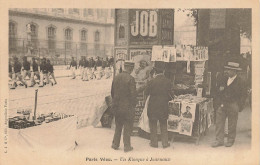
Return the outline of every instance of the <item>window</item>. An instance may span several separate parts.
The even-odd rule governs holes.
[[[16,35],[16,24],[13,22],[9,22],[9,48],[10,50],[14,50],[16,47],[16,37],[15,39]]]
[[[55,33],[56,29],[55,28],[51,26],[50,28],[49,26],[47,30],[48,34],[48,48],[51,49],[55,49],[56,48]]]
[[[35,49],[37,49],[38,45],[38,30],[37,25],[33,23],[29,23],[30,25],[31,34],[30,32],[31,36],[31,46]]]
[[[86,30],[82,30],[81,33],[81,41],[86,41],[86,37],[87,38],[86,36],[87,34]]]
[[[65,32],[65,39],[68,40],[72,40],[72,30],[70,29],[66,29]]]
[[[54,38],[55,38],[55,28],[53,27],[49,27],[48,30],[48,37],[49,39]]]
[[[72,41],[71,43],[72,37],[72,30],[70,28],[66,28],[68,29],[65,29],[65,41],[66,39],[65,44],[65,49],[71,49],[72,47]]]
[[[9,24],[9,36],[15,36],[16,32],[16,30],[15,23],[11,22]]]
[[[99,31],[96,31],[95,34],[95,40],[96,42],[100,41],[100,35]]]
[[[37,30],[36,25],[32,24],[30,25],[31,31],[31,36],[34,37],[32,36],[36,37],[37,35]]]
[[[120,25],[119,30],[119,39],[121,39],[125,38],[125,27],[122,25]]]

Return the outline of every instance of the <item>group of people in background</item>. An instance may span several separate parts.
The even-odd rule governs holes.
[[[49,59],[43,58],[42,59],[36,58],[33,57],[31,61],[30,62],[28,61],[26,56],[23,56],[21,63],[17,57],[13,57],[12,59],[9,59],[9,77],[11,80],[10,89],[14,89],[19,85],[18,81],[26,88],[28,87],[26,86],[32,87],[36,85],[37,84],[39,84],[39,87],[43,87],[45,85],[49,84],[53,85],[57,84],[57,82],[54,75],[54,71],[53,66],[50,61]],[[27,83],[26,79],[29,79],[29,83]],[[51,77],[53,81],[50,80],[50,76]]]
[[[72,76],[72,80],[76,78],[76,70],[79,69],[81,78],[83,81],[87,81],[95,79],[99,80],[102,78],[108,79],[109,78],[112,76],[114,59],[112,58],[114,57],[108,58],[109,57],[103,58],[97,57],[95,61],[93,57],[91,57],[88,59],[84,56],[82,56],[79,62],[79,65],[72,56],[72,60],[70,64],[70,68]]]

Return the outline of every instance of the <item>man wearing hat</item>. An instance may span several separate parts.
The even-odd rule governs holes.
[[[32,65],[31,63],[32,67],[31,82],[30,88],[31,87],[33,87],[36,83],[36,82],[34,78],[35,75],[39,80],[40,78],[39,67],[38,63],[37,63],[35,58],[33,56],[32,61]]]
[[[137,101],[136,96],[137,96],[135,80],[130,74],[132,72],[134,65],[134,63],[129,62],[125,62],[124,65],[124,71],[116,76],[113,81],[111,90],[112,102],[112,108],[115,115],[115,122],[116,126],[113,140],[112,144],[112,148],[116,150],[119,148],[120,144],[121,134],[123,128],[124,130],[123,136],[124,148],[124,152],[128,152],[134,149],[131,145],[130,138],[132,132],[135,110],[136,103]]]
[[[14,83],[16,83],[17,76],[19,80],[19,81],[23,83],[22,84],[26,87],[24,88],[27,88],[27,84],[26,83],[23,79],[22,77],[23,77],[21,74],[21,70],[22,66],[20,62],[19,62],[17,57],[12,58],[14,59],[14,63],[13,68],[15,74],[14,77]]]
[[[150,95],[150,97],[148,105],[147,114],[149,119],[150,133],[150,146],[156,148],[158,148],[157,130],[157,126],[158,120],[160,124],[161,138],[163,148],[166,148],[170,146],[168,142],[167,120],[169,112],[168,111],[168,103],[172,98],[173,94],[171,90],[171,83],[169,79],[165,77],[164,73],[165,67],[165,66],[164,62],[156,62],[154,67],[155,73],[155,78],[148,82],[146,87],[145,92],[146,95]]]
[[[224,129],[226,118],[228,118],[228,134],[227,141],[225,144],[226,147],[230,147],[234,144],[236,136],[236,129],[238,117],[238,112],[242,110],[245,102],[246,93],[245,88],[246,90],[245,86],[240,77],[237,76],[237,71],[240,71],[239,63],[233,62],[228,62],[226,66],[225,67],[224,66],[225,70],[224,72],[226,76],[224,76],[222,81],[223,83],[217,87],[216,99],[215,97],[213,101],[217,103],[216,108],[217,106],[216,115],[216,129],[215,127],[216,135],[216,140],[212,145],[212,147],[216,147],[223,146],[224,144]]]

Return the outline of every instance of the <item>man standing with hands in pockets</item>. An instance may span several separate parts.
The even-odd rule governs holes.
[[[137,96],[135,79],[130,75],[134,67],[134,63],[128,62],[124,62],[124,69],[126,70],[116,76],[113,81],[111,90],[112,102],[112,108],[115,115],[115,122],[116,126],[113,140],[112,144],[112,148],[116,150],[119,150],[122,129],[124,128],[123,138],[124,146],[124,152],[128,152],[134,149],[131,145],[130,138],[132,132],[134,119],[135,109],[136,103],[137,101],[136,96]]]
[[[222,84],[218,87],[217,91],[217,95],[214,99],[215,104],[217,104],[216,117],[216,140],[212,145],[213,148],[221,146],[225,145],[224,144],[224,131],[226,118],[228,118],[228,134],[227,141],[225,144],[226,147],[230,147],[234,144],[236,136],[236,131],[238,116],[238,112],[242,111],[242,110],[244,106],[246,95],[245,85],[237,74],[237,71],[240,71],[239,63],[231,61],[230,60],[225,67],[225,75],[222,80]]]

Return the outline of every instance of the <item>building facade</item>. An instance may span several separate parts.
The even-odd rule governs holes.
[[[9,9],[9,56],[34,56],[52,58],[58,61],[62,59],[69,59],[73,56],[79,59],[80,56],[94,57],[97,56],[104,57],[113,55],[114,37],[114,9],[77,9],[73,8],[69,9],[57,8],[52,8],[48,9]]]

